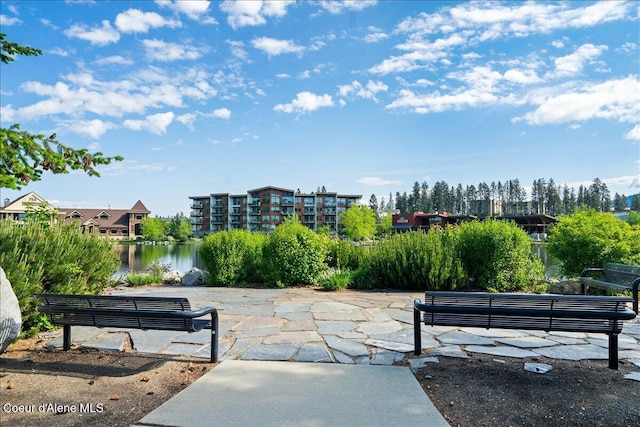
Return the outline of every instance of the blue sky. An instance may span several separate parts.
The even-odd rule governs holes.
[[[140,198],[155,215],[189,214],[189,196],[223,192],[238,194],[267,184],[310,192],[323,185],[330,191],[388,198],[388,193],[410,191],[414,182],[474,185],[518,178],[526,188],[538,177],[575,187],[600,177],[612,192],[629,195],[640,192],[640,3],[630,1],[574,2],[280,1],[209,2],[205,1],[1,1],[0,25],[8,40],[42,49],[43,57],[21,57],[1,68],[1,126],[19,122],[22,128],[47,135],[56,132],[60,142],[125,157],[124,161],[100,168],[100,179],[73,172],[66,175],[48,175],[18,191],[1,190],[0,197],[13,199],[32,190],[57,206],[129,208]]]

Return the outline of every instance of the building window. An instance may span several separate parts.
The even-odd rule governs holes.
[[[271,208],[271,212],[280,212],[280,207],[278,206],[272,206]]]
[[[111,232],[111,234],[116,234],[119,232],[115,229],[112,229]]]
[[[138,214],[135,216],[136,220],[141,220],[143,219],[142,215]]]
[[[276,193],[271,193],[271,204],[280,204],[280,195]]]
[[[106,234],[106,231],[108,231],[104,229],[100,229],[100,233],[102,234]]]

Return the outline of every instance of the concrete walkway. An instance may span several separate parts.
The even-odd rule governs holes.
[[[140,421],[140,425],[185,426],[216,425],[299,425],[303,426],[352,425],[447,425],[421,388],[408,368],[390,365],[407,357],[413,369],[438,360],[438,356],[467,358],[471,353],[520,358],[525,362],[538,357],[569,360],[597,359],[606,367],[608,358],[608,340],[605,334],[597,334],[422,326],[422,357],[413,357],[413,300],[423,298],[423,293],[359,291],[325,292],[308,288],[280,289],[246,289],[183,287],[118,288],[110,292],[115,295],[183,296],[189,299],[193,308],[214,304],[219,311],[220,327],[219,352],[221,363],[190,386]],[[115,351],[122,350],[129,339],[137,352],[209,358],[210,354],[210,330],[189,333],[72,327],[73,342],[81,347]],[[640,367],[640,317],[625,324],[619,339],[619,359]],[[62,337],[58,334],[47,346],[62,347]]]

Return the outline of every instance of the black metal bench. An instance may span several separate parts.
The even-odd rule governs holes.
[[[211,362],[218,362],[218,315],[215,307],[209,306],[193,311],[187,298],[173,297],[69,295],[61,294],[34,294],[42,300],[42,304],[37,307],[37,311],[47,314],[52,323],[63,328],[63,350],[69,350],[71,346],[71,326],[92,326],[100,328],[125,328],[147,330],[162,330],[195,332],[205,329],[211,329]],[[209,314],[210,318],[199,319]]]
[[[603,268],[587,268],[582,271],[579,279],[583,296],[588,286],[592,286],[600,289],[620,291],[631,291],[633,300],[633,309],[638,315],[638,296],[640,284],[640,266],[612,263],[606,263]],[[595,273],[601,273],[598,278],[588,277]]]
[[[635,313],[626,307],[632,298],[595,296],[519,294],[504,294],[427,291],[425,295],[425,304],[415,299],[414,304],[414,355],[421,354],[421,312],[425,325],[461,326],[491,328],[552,331],[603,333],[609,336],[609,368],[618,370],[618,338],[623,326],[623,321],[635,318]]]

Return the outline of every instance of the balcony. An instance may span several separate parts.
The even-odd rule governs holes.
[[[189,207],[192,209],[202,209],[203,207],[204,206],[200,203],[196,204],[193,204]]]

